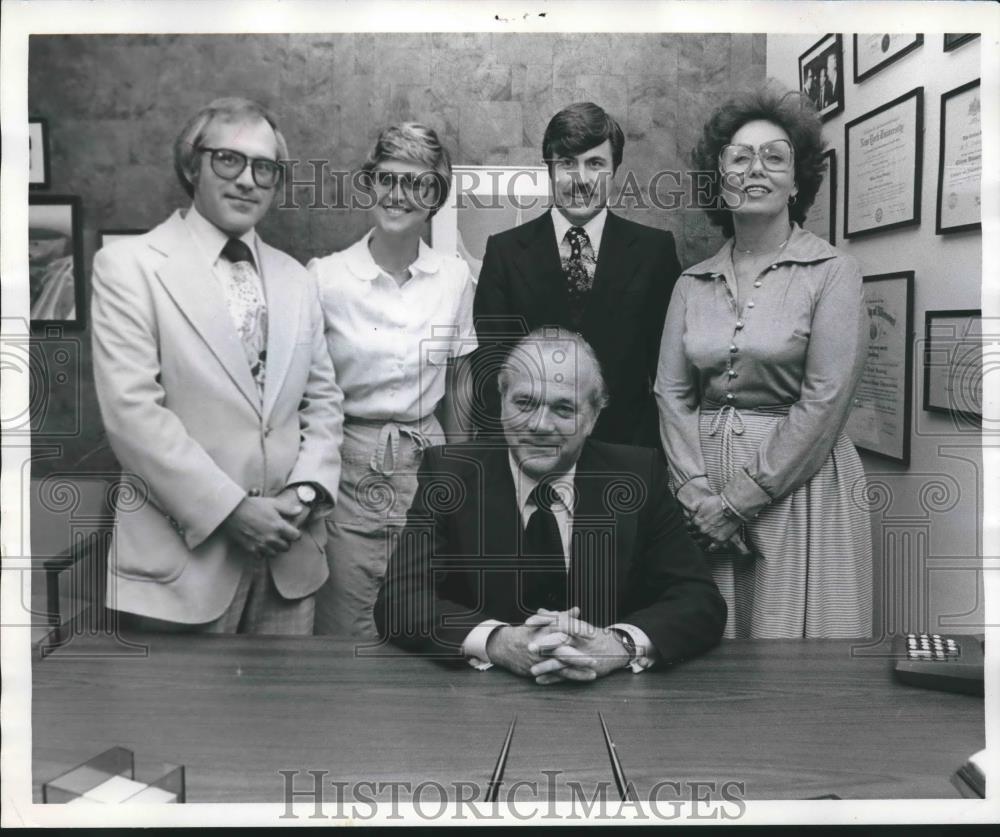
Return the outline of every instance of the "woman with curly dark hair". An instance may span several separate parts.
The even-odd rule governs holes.
[[[697,169],[714,172],[715,207],[707,213],[729,238],[717,254],[681,273],[665,321],[655,391],[660,412],[661,435],[678,499],[687,512],[693,533],[708,548],[716,580],[730,607],[727,637],[859,637],[871,634],[872,574],[870,521],[865,505],[865,478],[860,459],[843,430],[862,369],[866,345],[859,264],[800,226],[823,178],[821,125],[812,107],[796,94],[779,95],[765,90],[736,99],[719,107],[707,122],[693,157]]]

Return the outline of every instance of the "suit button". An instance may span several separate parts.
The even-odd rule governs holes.
[[[248,496],[253,497],[260,497],[261,493],[260,489],[253,488],[248,491]]]
[[[265,437],[269,436],[272,432],[272,428],[269,426],[267,426],[264,431],[264,433]]]

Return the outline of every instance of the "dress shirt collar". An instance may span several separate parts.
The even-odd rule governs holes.
[[[802,263],[813,263],[837,257],[837,251],[828,243],[811,232],[802,228],[799,224],[793,222],[791,234],[786,244],[775,257],[774,263],[779,264],[791,262]],[[711,278],[719,274],[730,275],[732,271],[733,239],[729,239],[719,251],[709,258],[683,271],[683,273],[701,278]]]
[[[192,203],[184,218],[192,234],[210,260],[214,264],[219,260],[222,251],[230,237],[203,216]],[[252,228],[239,237],[251,250],[259,267],[260,261],[255,230]]]
[[[369,242],[374,231],[374,227],[360,240],[343,252],[347,266],[356,277],[365,281],[372,281],[384,272],[375,261],[369,248]],[[421,239],[418,245],[418,255],[416,259],[409,267],[411,273],[415,278],[418,274],[429,275],[436,274],[441,267],[441,255],[432,249]]]
[[[514,482],[518,508],[523,520],[525,510],[532,492],[538,484],[539,481],[525,473],[519,466],[512,453],[508,451],[509,464]],[[563,504],[567,512],[571,515],[573,514],[573,501],[576,464],[563,474],[553,480],[552,484],[559,497],[563,500]]]
[[[605,206],[601,211],[582,226],[587,234],[594,252],[595,256],[599,253],[601,241],[609,210]],[[561,244],[570,228],[576,225],[569,221],[557,208],[553,207],[550,211],[555,232],[557,246]]]

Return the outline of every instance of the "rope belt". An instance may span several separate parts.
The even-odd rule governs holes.
[[[372,470],[384,476],[392,476],[399,459],[400,437],[407,436],[412,440],[419,454],[435,443],[420,428],[421,420],[412,422],[371,420],[348,417],[348,422],[366,426],[379,428],[376,444],[369,463]]]
[[[734,405],[701,405],[704,413],[714,412],[708,431],[710,437],[722,432],[722,469],[727,480],[732,476],[739,464],[735,460],[733,437],[742,435],[745,431],[743,415]],[[789,415],[790,405],[770,405],[751,408],[743,411],[762,415],[777,416]]]

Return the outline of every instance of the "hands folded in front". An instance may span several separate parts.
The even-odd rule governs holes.
[[[590,681],[604,676],[617,669],[625,667],[629,661],[629,654],[614,631],[607,628],[598,628],[579,618],[579,607],[574,607],[567,611],[549,611],[542,608],[519,626],[503,626],[494,630],[487,641],[487,654],[492,662],[522,676],[530,676],[543,685],[569,680],[576,681]]]
[[[301,537],[300,527],[310,512],[298,500],[294,488],[287,488],[274,497],[245,497],[222,524],[229,537],[243,550],[269,558],[288,550],[293,542]]]

